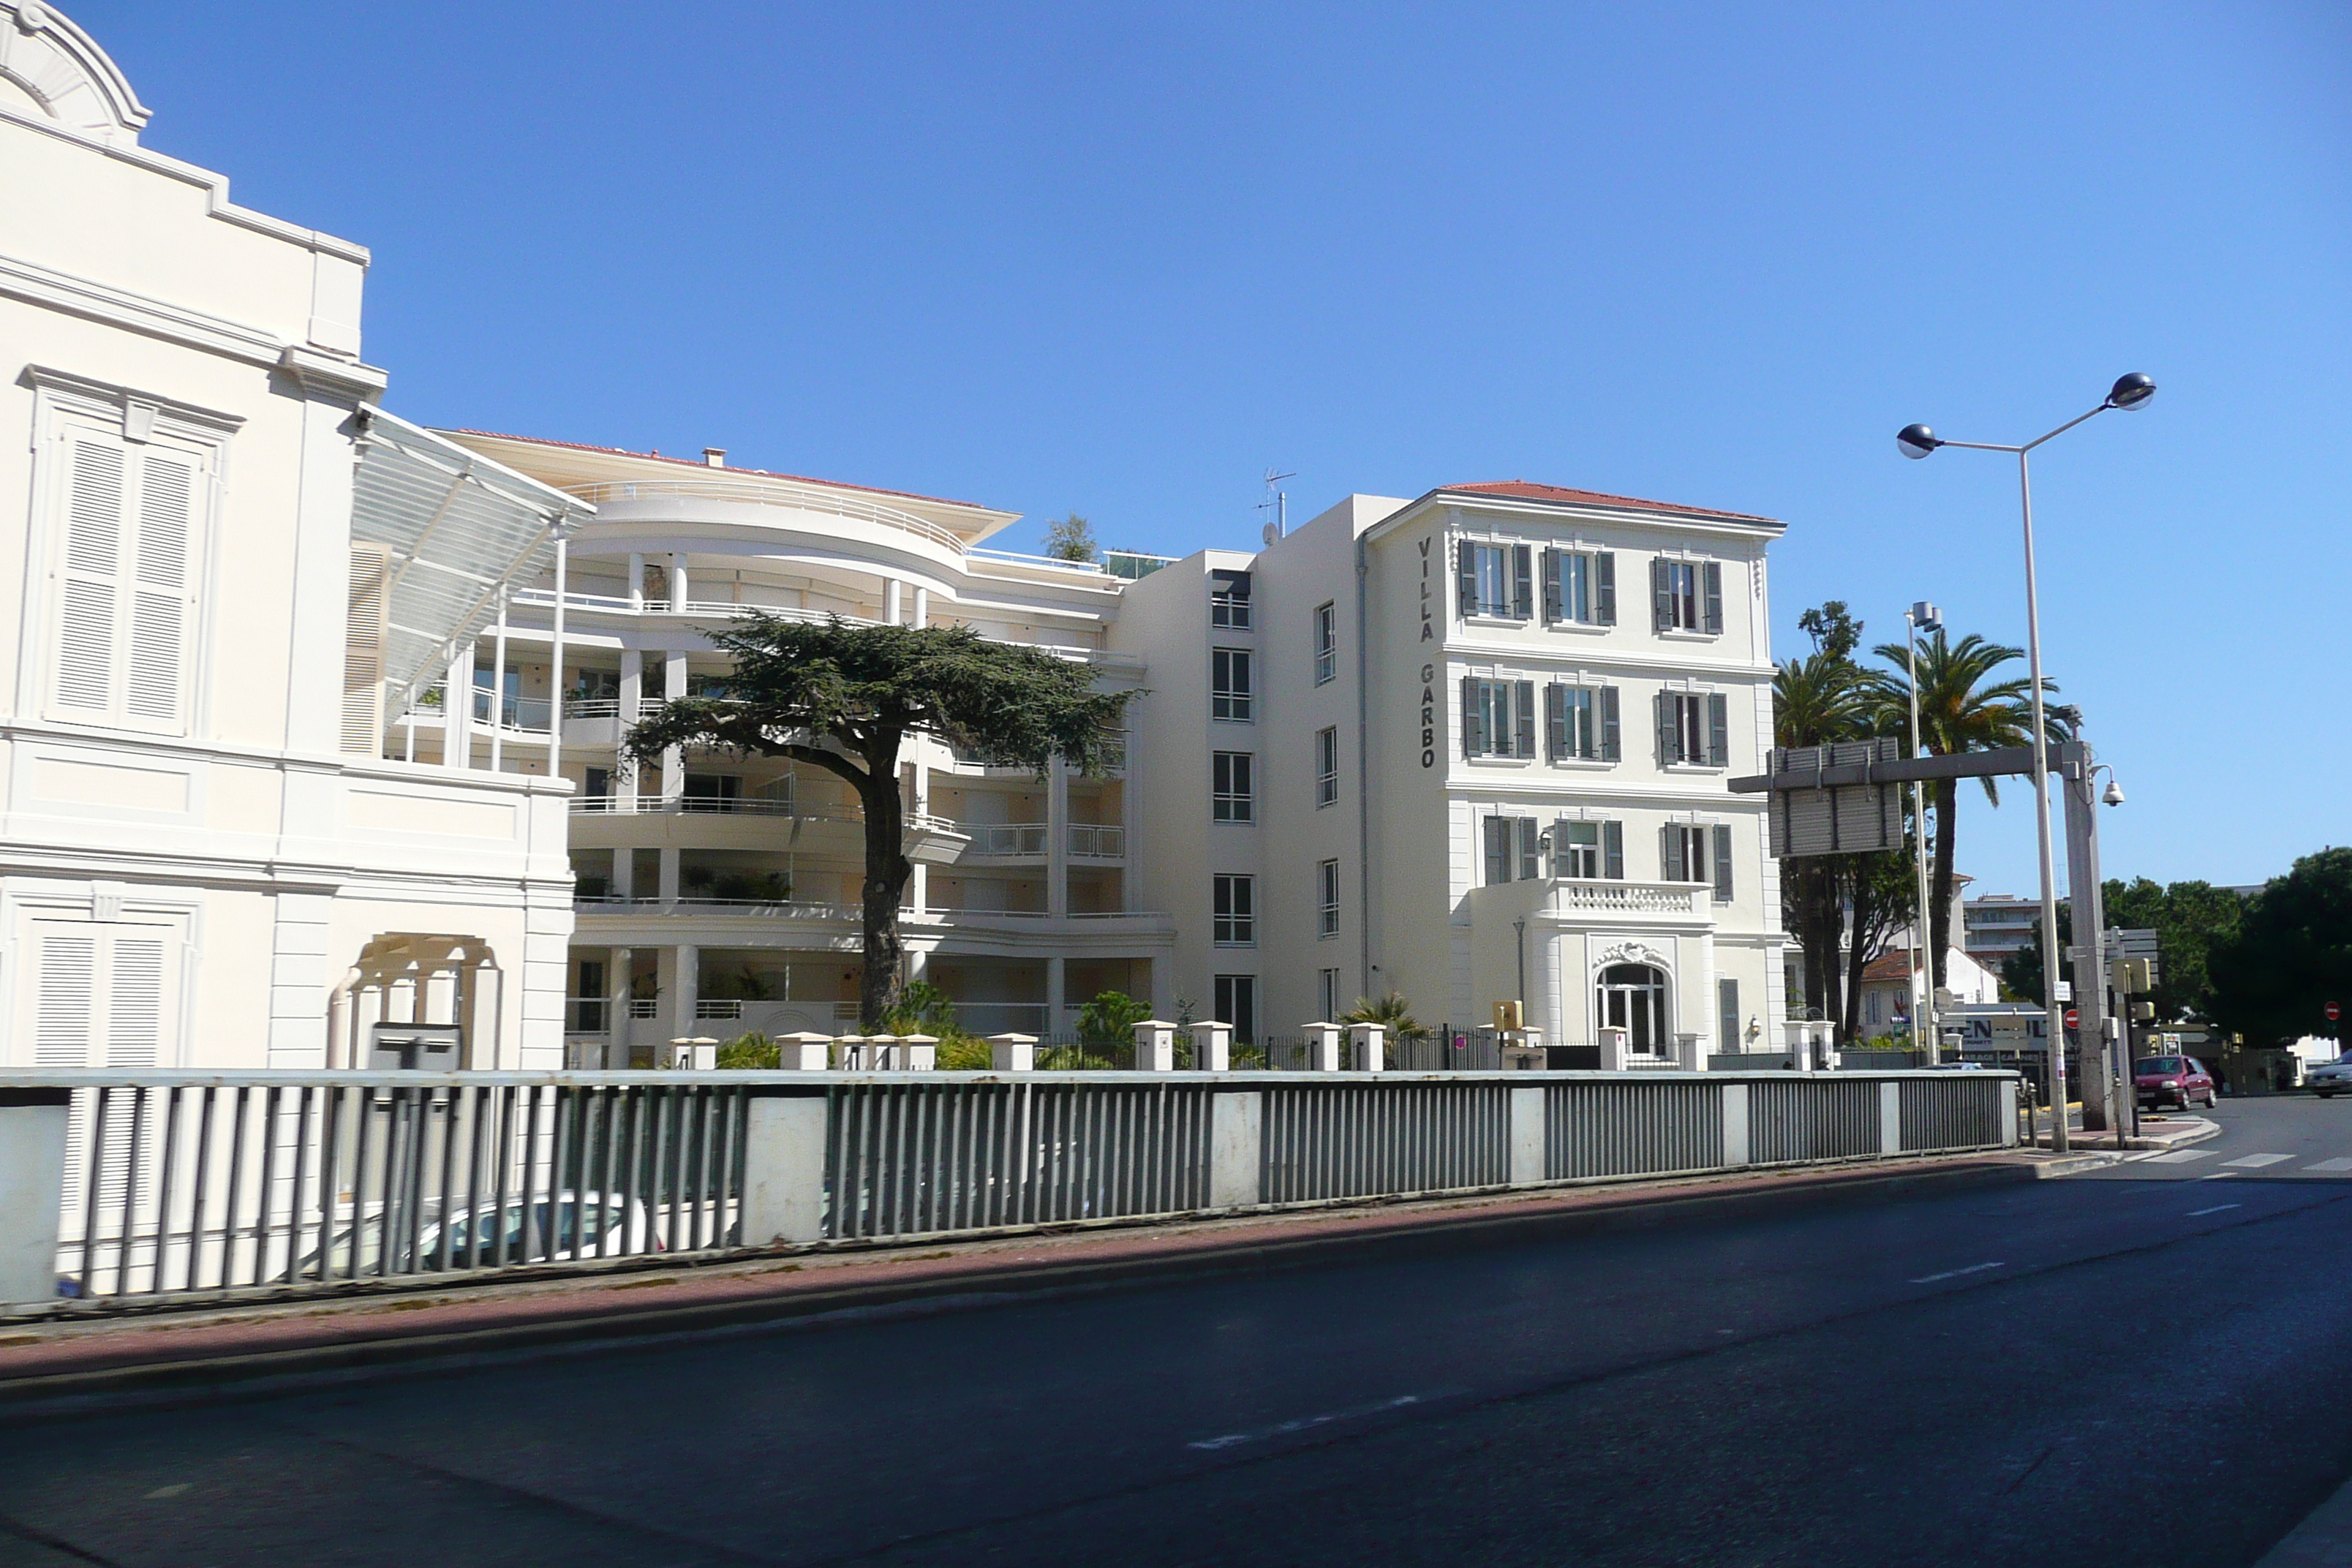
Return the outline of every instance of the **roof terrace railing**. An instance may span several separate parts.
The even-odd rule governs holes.
[[[585,483],[562,487],[564,493],[599,507],[664,497],[756,504],[834,516],[898,530],[962,556],[968,548],[964,540],[945,527],[881,503],[824,489],[797,486],[772,479],[701,478],[698,477]]]

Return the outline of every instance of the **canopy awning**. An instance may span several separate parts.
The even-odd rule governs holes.
[[[557,530],[593,514],[594,507],[378,408],[362,405],[351,527],[354,550],[373,546],[383,552],[382,689],[395,700],[439,679],[463,644],[479,634],[495,614],[500,590],[529,583],[553,568]]]

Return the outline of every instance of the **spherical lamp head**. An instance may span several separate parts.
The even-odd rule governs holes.
[[[2118,784],[2111,777],[2102,795],[2103,804],[2113,806],[2123,805],[2126,797]]]
[[[1896,437],[1898,449],[1905,458],[1915,459],[1924,458],[1943,443],[1935,436],[1930,428],[1923,424],[1915,424],[1904,427]]]
[[[2152,398],[2156,391],[2156,383],[2146,374],[2133,373],[2118,378],[2115,383],[2105,401],[2106,407],[2128,411],[2144,407]]]

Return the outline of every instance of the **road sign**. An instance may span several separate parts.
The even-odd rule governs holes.
[[[1890,736],[1874,740],[1804,748],[1775,749],[1770,755],[1772,793],[1769,820],[1771,852],[1777,858],[1868,852],[1899,848],[1903,843],[1903,808],[1895,784],[1866,782],[1810,788],[1805,781],[1820,778],[1831,769],[1855,769],[1900,761],[1900,744]]]
[[[2337,1021],[2340,1016],[2340,1010],[2337,1003],[2331,1000],[2326,1005],[2324,1010],[2326,1018],[2332,1023]]]
[[[2076,1009],[2070,1007],[2065,1010],[2063,1016],[2063,1023],[2065,1027],[2071,1030],[2079,1027],[2079,1015]]]

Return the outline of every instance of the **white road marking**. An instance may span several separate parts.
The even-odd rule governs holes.
[[[2006,1266],[2003,1262],[1992,1261],[1935,1274],[1910,1280],[1915,1284],[1923,1284],[1936,1282],[1998,1268]]]
[[[158,1488],[145,1494],[145,1500],[166,1500],[176,1497],[191,1489],[193,1483],[177,1483]]]
[[[2147,1163],[2185,1163],[2212,1157],[2218,1152],[2209,1150],[2189,1149],[2174,1151],[2152,1156]]]
[[[2242,1168],[2261,1168],[2289,1161],[2294,1156],[2279,1153],[2263,1152],[2246,1155],[2225,1163],[2227,1166]]]
[[[2185,1217],[2200,1217],[2224,1211],[2242,1207],[2242,1204],[2233,1203],[2210,1206],[2195,1211],[2190,1211]]]
[[[2305,1168],[2316,1172],[2340,1172],[2352,1171],[2352,1157],[2336,1157],[2315,1163]]]
[[[1422,1396],[1405,1395],[1367,1406],[1299,1418],[1252,1432],[1227,1435],[1189,1442],[1186,1447],[1194,1450],[1213,1451],[1304,1431],[1327,1424],[1381,1413],[1417,1404]]]

